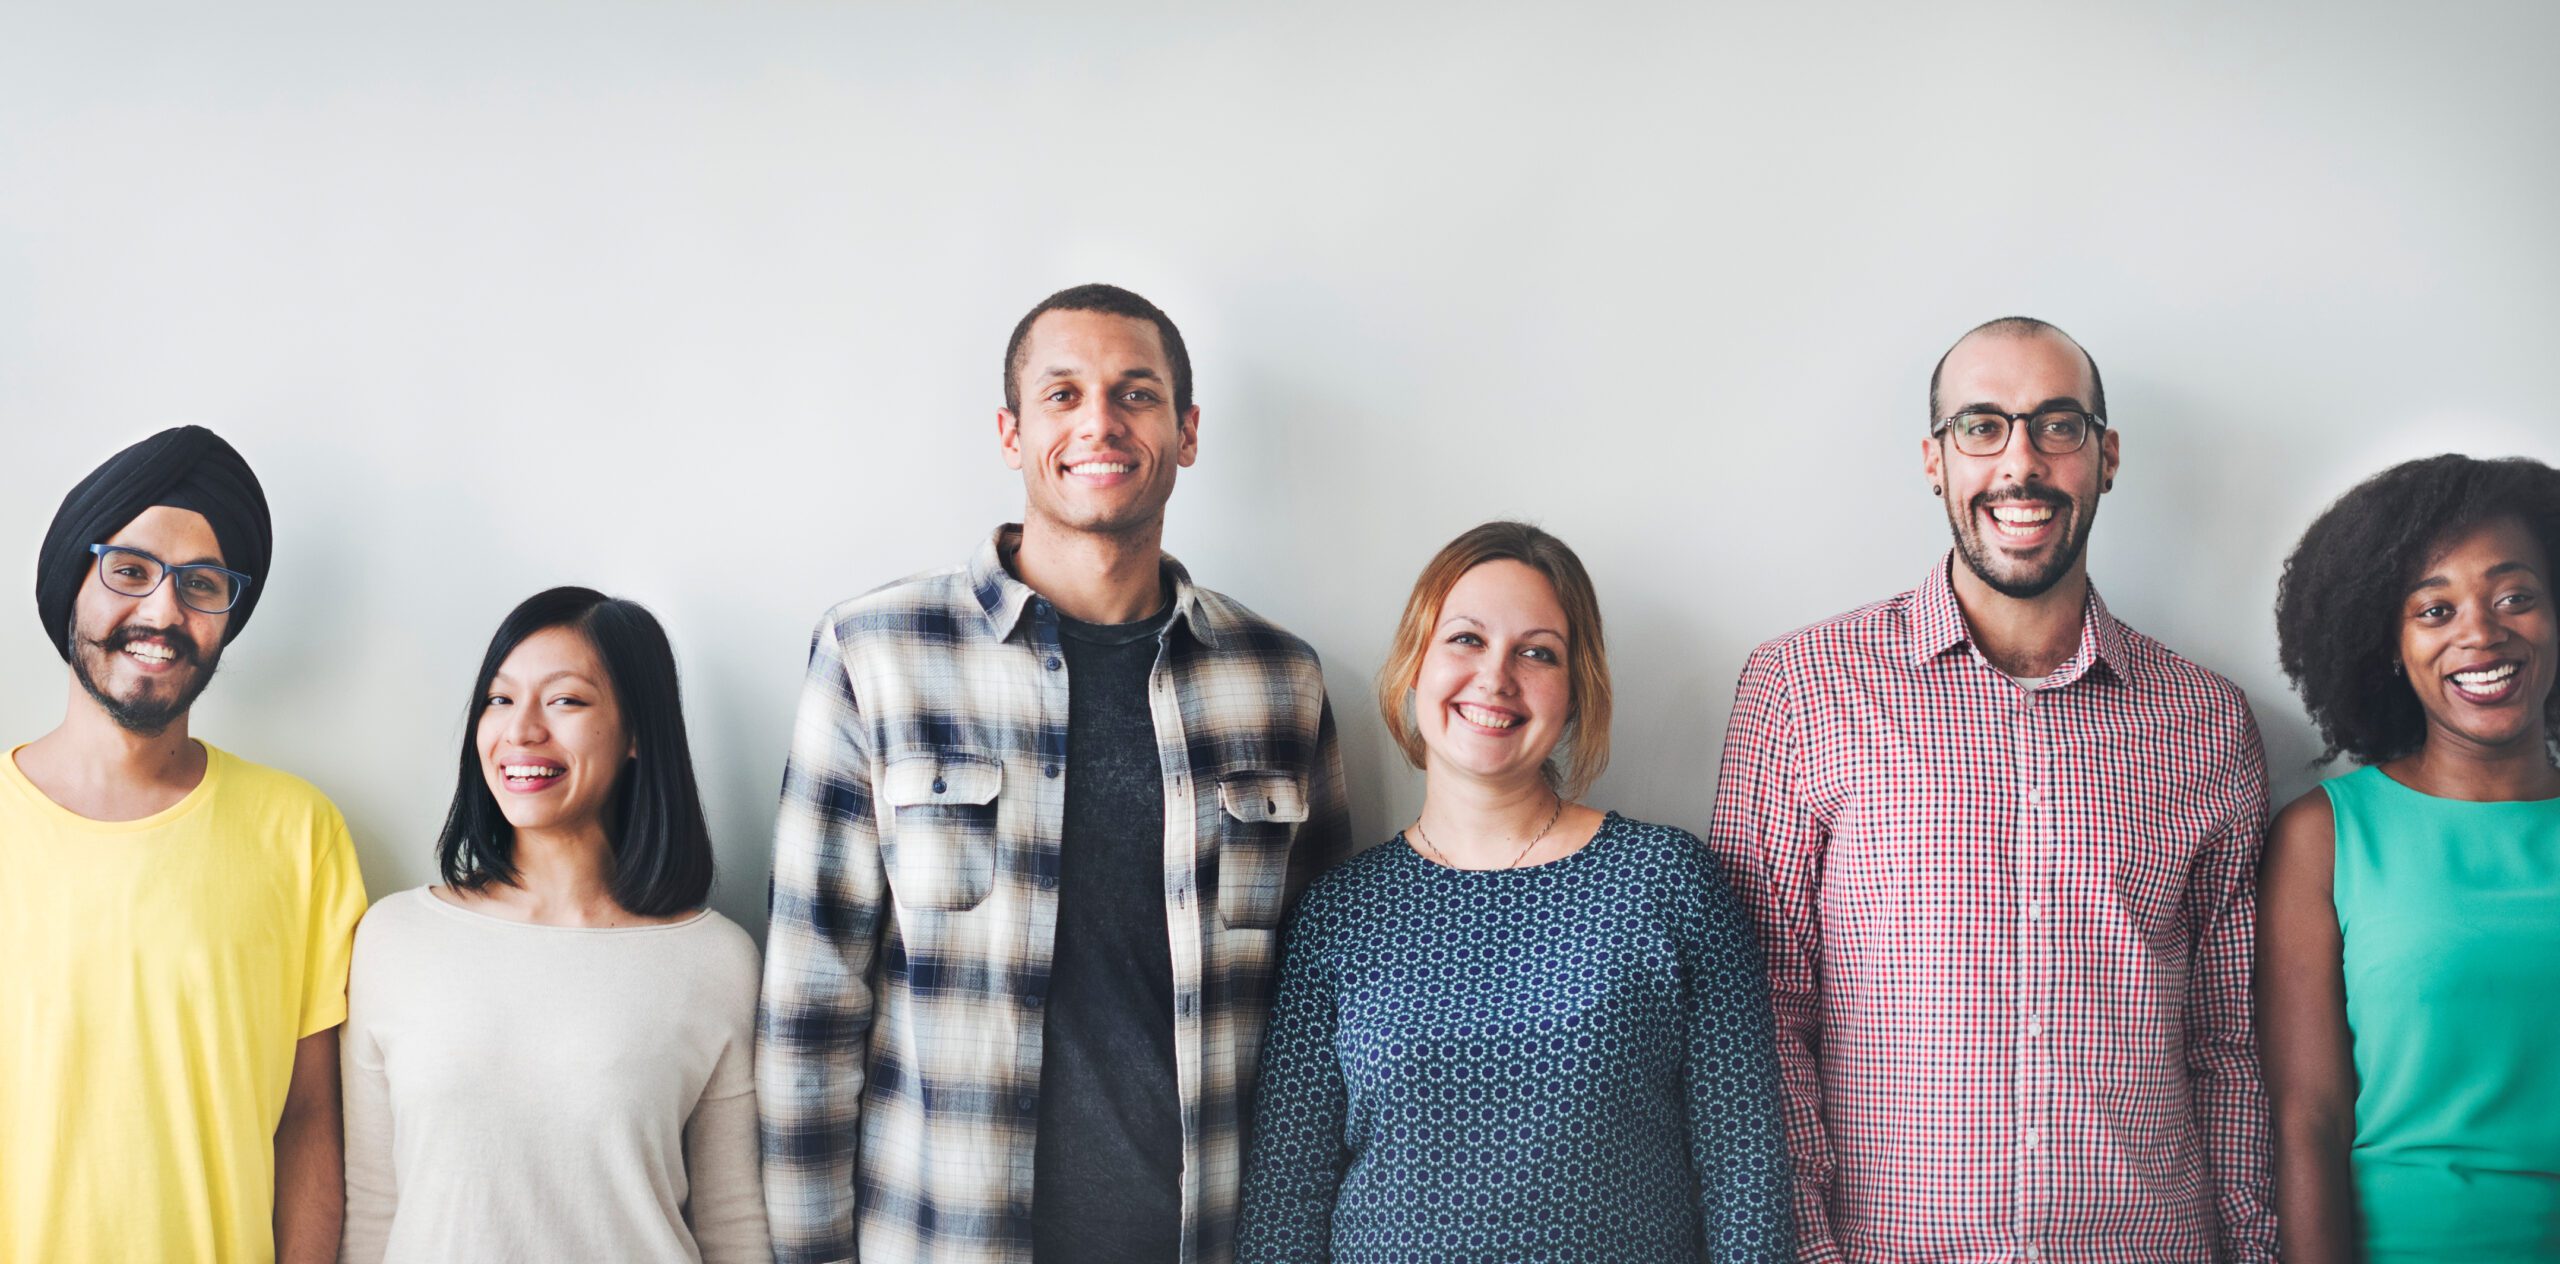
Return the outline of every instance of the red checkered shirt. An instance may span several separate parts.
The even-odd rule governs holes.
[[[1744,667],[1726,740],[1710,840],[1758,924],[1768,956],[1804,1261],[2273,1261],[2267,1113],[2251,1018],[2255,877],[2267,807],[2259,734],[2238,688],[2114,620],[2093,589],[2076,653],[2032,689],[2000,672],[1974,648],[1942,561],[1921,587],[1761,645]]]

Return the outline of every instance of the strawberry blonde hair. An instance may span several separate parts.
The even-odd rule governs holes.
[[[1375,682],[1379,708],[1390,734],[1413,768],[1424,768],[1426,752],[1413,713],[1411,690],[1433,639],[1446,596],[1466,573],[1488,562],[1511,559],[1544,576],[1565,614],[1566,666],[1572,701],[1566,731],[1545,769],[1548,782],[1563,799],[1575,799],[1587,791],[1608,764],[1612,697],[1601,615],[1593,586],[1578,556],[1557,537],[1531,524],[1496,520],[1472,528],[1442,548],[1424,568],[1411,590],[1388,656]]]

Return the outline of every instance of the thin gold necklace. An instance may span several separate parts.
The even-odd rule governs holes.
[[[1555,806],[1549,817],[1536,833],[1506,865],[1501,867],[1505,870],[1514,869],[1538,843],[1544,839],[1560,817],[1563,805],[1560,795],[1555,795]],[[1432,857],[1444,866],[1453,869],[1460,869],[1427,838],[1418,816],[1410,831]]]

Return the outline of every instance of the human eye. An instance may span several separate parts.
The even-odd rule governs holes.
[[[493,692],[484,697],[483,704],[485,708],[493,708],[510,704],[512,700],[507,695]]]
[[[1073,401],[1075,394],[1073,388],[1061,385],[1053,388],[1041,397],[1046,401],[1053,404],[1067,404]]]
[[[2006,424],[2006,417],[1989,413],[1972,413],[1959,416],[1953,425],[1961,435],[1979,439],[1987,439],[1997,436]]]
[[[1446,643],[1476,647],[1481,647],[1484,643],[1481,637],[1474,632],[1461,630],[1448,637]]]
[[[1522,651],[1523,655],[1535,661],[1551,665],[1561,662],[1560,656],[1553,648],[1545,646],[1529,646]]]
[[[2413,617],[2426,622],[2436,622],[2451,616],[2452,608],[2449,603],[2439,601],[2424,604],[2413,612]]]
[[[1159,401],[1160,397],[1152,390],[1144,388],[1133,388],[1123,392],[1121,397],[1124,402],[1142,405],[1151,405]]]

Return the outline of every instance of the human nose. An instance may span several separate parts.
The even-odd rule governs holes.
[[[1516,664],[1508,653],[1495,653],[1484,656],[1478,667],[1477,684],[1491,696],[1509,696],[1517,692]]]
[[[2032,437],[2033,418],[2016,418],[2011,420],[2004,448],[1994,458],[1996,471],[2004,481],[2022,483],[2034,481],[2049,470],[2050,460],[2034,443]]]
[[[136,616],[150,626],[166,628],[176,626],[186,615],[178,596],[178,576],[165,570],[150,593],[136,599]]]
[[[540,706],[528,700],[510,708],[504,720],[501,735],[504,742],[518,746],[537,745],[548,740],[547,726],[542,719]]]
[[[2468,603],[2457,608],[2453,624],[2454,644],[2467,647],[2484,647],[2497,644],[2506,639],[2506,630],[2487,603]]]

